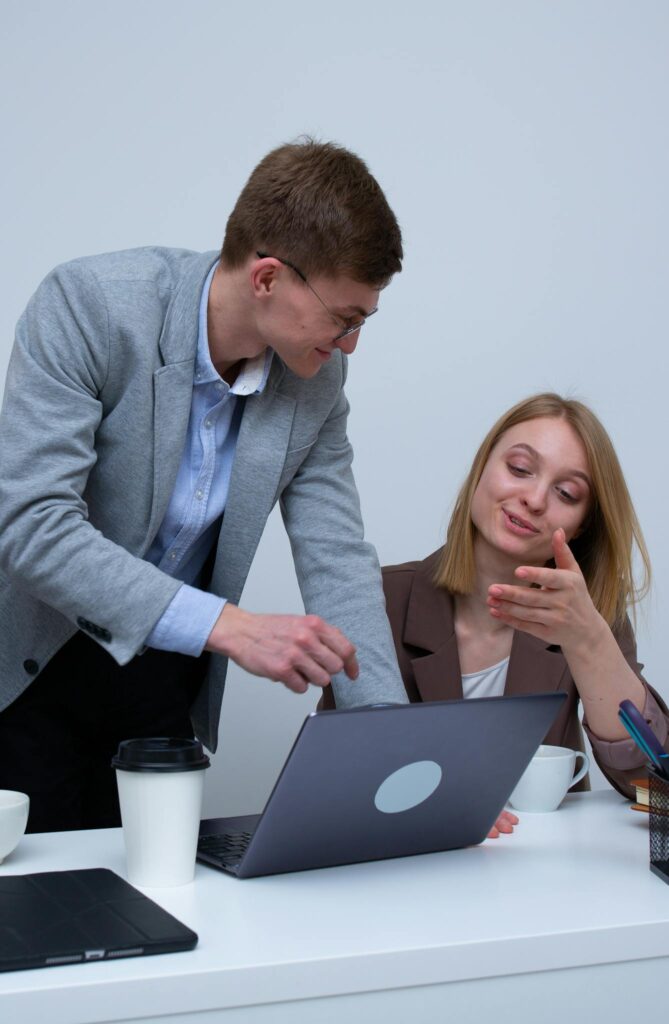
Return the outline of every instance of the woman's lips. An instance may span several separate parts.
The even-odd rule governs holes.
[[[503,508],[502,509],[506,526],[512,532],[522,536],[534,535],[541,532],[521,517],[514,514]]]

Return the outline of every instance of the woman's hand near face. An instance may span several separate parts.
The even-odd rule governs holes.
[[[539,587],[494,584],[489,587],[488,603],[491,616],[517,629],[537,637],[547,643],[559,645],[566,659],[583,703],[588,724],[593,733],[602,740],[614,741],[628,737],[617,716],[619,704],[624,699],[632,700],[642,713],[646,697],[645,688],[626,661],[608,625],[595,608],[578,564],[566,542],[564,531],[558,528],[553,535],[552,542],[556,569],[521,566],[515,572],[517,577]]]
[[[509,834],[513,832],[514,826],[518,824],[519,820],[515,814],[504,809],[499,816],[495,824],[488,834],[488,838],[498,838],[502,833]]]
[[[521,566],[514,572],[518,579],[537,586],[494,584],[489,587],[487,602],[492,616],[515,628],[531,634],[548,643],[560,646],[567,657],[570,649],[576,649],[592,643],[595,637],[608,627],[597,611],[590,597],[582,572],[567,543],[563,529],[557,529],[551,538],[556,568]]]

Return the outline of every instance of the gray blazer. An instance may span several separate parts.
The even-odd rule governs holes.
[[[190,413],[201,289],[217,254],[147,248],[80,259],[56,268],[39,287],[19,322],[8,373],[0,427],[0,710],[12,702],[79,627],[92,635],[122,665],[135,655],[181,584],[142,559],[163,519],[175,482]],[[238,602],[267,517],[279,500],[306,610],[338,626],[358,647],[361,675],[356,684],[339,677],[334,683],[339,707],[388,700],[406,701],[386,618],[377,555],[364,540],[359,501],[351,469],[352,451],[346,435],[345,359],[339,352],[307,382],[294,375],[275,357],[265,392],[246,399],[224,519],[218,542],[210,590]],[[214,751],[228,659],[212,655],[204,683],[192,711],[196,734]]]

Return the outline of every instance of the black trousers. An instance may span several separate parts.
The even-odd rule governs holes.
[[[59,651],[23,694],[0,714],[0,788],[25,792],[31,798],[27,832],[42,832],[119,826],[120,818],[115,773],[110,763],[121,739],[151,736],[193,737],[189,709],[205,673],[207,654],[198,659],[183,655],[150,649],[121,668],[101,646],[82,633],[78,633]]]

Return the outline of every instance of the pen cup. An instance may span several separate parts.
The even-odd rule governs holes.
[[[664,881],[669,883],[669,781],[663,778],[653,770],[649,768],[649,811],[650,869]]]

